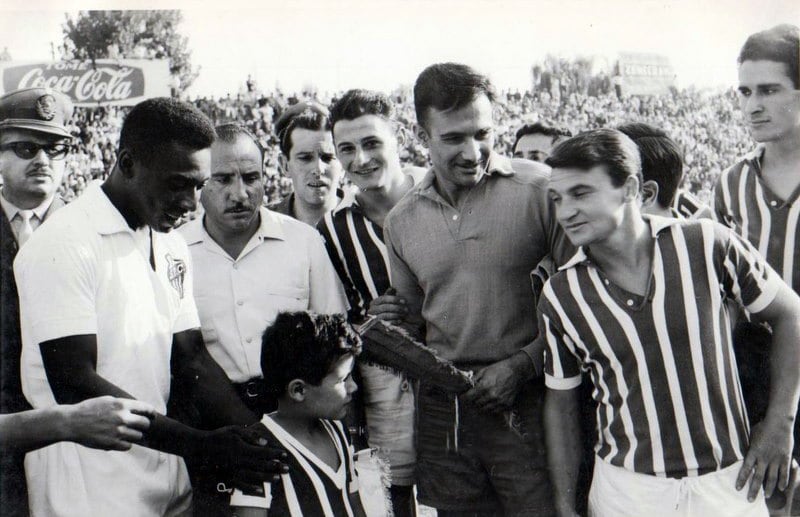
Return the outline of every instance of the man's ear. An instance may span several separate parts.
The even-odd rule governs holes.
[[[117,159],[117,163],[120,170],[125,178],[128,179],[132,178],[134,174],[134,159],[131,153],[126,149],[122,149],[118,154]]]
[[[652,207],[656,206],[659,189],[658,183],[653,180],[648,180],[643,183],[642,188],[642,207]]]
[[[410,139],[408,129],[404,126],[396,122],[397,129],[396,127],[396,137],[398,144],[398,149],[402,149]]]
[[[634,201],[638,197],[641,192],[639,178],[636,176],[628,176],[623,184],[624,198],[626,202]]]
[[[419,124],[414,124],[414,132],[416,136],[424,147],[427,148],[429,147],[429,136],[427,130]]]
[[[296,402],[302,402],[305,400],[306,392],[306,382],[301,379],[295,379],[290,381],[287,387],[286,392],[290,399]]]

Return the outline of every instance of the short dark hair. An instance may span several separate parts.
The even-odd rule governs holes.
[[[330,111],[330,115],[331,125],[334,126],[340,120],[354,120],[365,115],[374,115],[383,117],[387,119],[394,119],[395,115],[395,106],[388,96],[380,92],[361,89],[351,89],[333,104]]]
[[[247,127],[240,123],[232,122],[219,125],[214,128],[219,141],[229,143],[235,143],[239,137],[244,137],[250,139],[256,146],[258,148],[262,163],[262,167],[263,169],[264,153],[264,149],[258,139]]]
[[[215,131],[212,123],[205,114],[191,104],[173,98],[160,97],[145,100],[134,106],[125,118],[121,130],[118,151],[127,150],[138,160],[148,165],[162,157],[172,144],[177,144],[193,150],[199,150],[209,148],[215,140]]]
[[[683,154],[677,143],[660,129],[645,123],[627,123],[616,128],[629,137],[638,146],[641,162],[643,181],[656,181],[658,188],[657,203],[664,208],[670,208],[683,178]]]
[[[737,60],[740,65],[745,61],[765,60],[779,62],[785,65],[787,74],[796,89],[800,88],[800,30],[797,26],[789,24],[781,24],[766,30],[755,33],[749,36],[742,48]]]
[[[474,100],[478,95],[485,94],[492,103],[495,99],[495,90],[488,78],[466,65],[457,63],[440,63],[429,66],[418,76],[414,88],[414,102],[417,121],[422,127],[426,126],[429,107],[441,111],[459,110]]]
[[[313,385],[319,385],[340,358],[348,354],[357,356],[361,349],[361,339],[349,325],[344,314],[323,315],[306,312],[280,312],[272,325],[267,328],[262,336],[261,367],[268,393],[275,397],[283,396],[288,385],[293,379],[301,379]]]
[[[326,107],[314,101],[304,101],[296,104],[287,109],[280,117],[276,123],[275,128],[276,134],[278,138],[281,152],[288,158],[292,147],[291,133],[297,128],[315,131],[325,130],[329,131],[332,127],[330,119],[330,113]]]
[[[583,132],[562,142],[555,147],[545,163],[553,168],[574,168],[588,170],[596,166],[605,166],[614,186],[621,187],[629,176],[635,176],[642,180],[641,161],[637,146],[631,139],[618,130],[603,128]]]
[[[541,134],[552,138],[551,143],[562,137],[569,137],[573,136],[571,131],[566,128],[550,126],[539,122],[531,124],[526,124],[517,130],[514,143],[512,148],[512,152],[516,151],[517,144],[522,137],[533,134]]]

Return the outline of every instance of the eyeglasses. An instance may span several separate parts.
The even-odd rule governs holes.
[[[33,158],[38,154],[40,150],[44,150],[45,154],[50,158],[54,160],[60,160],[65,158],[69,150],[68,144],[59,143],[43,145],[32,142],[19,141],[0,145],[0,151],[12,150],[16,156],[22,159],[29,160]]]

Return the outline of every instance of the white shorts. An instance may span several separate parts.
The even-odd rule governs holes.
[[[681,479],[665,478],[637,473],[610,464],[600,458],[596,458],[592,483],[589,498],[589,517],[641,517],[673,517],[706,516],[769,517],[762,489],[753,503],[747,501],[747,486],[738,492],[735,488],[735,483],[742,461],[738,462],[722,470],[699,476],[685,477]]]

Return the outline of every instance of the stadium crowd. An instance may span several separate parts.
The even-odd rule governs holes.
[[[550,59],[534,67],[534,90],[522,92],[507,91],[499,95],[495,110],[498,152],[510,155],[515,133],[522,125],[539,121],[555,127],[568,128],[574,135],[583,130],[614,126],[627,122],[647,122],[663,129],[683,147],[686,177],[684,187],[704,202],[709,203],[713,184],[731,156],[743,156],[753,145],[742,123],[735,90],[718,91],[698,90],[694,88],[674,89],[666,96],[616,96],[605,75],[588,77],[580,60],[569,61]],[[243,122],[258,138],[265,151],[265,169],[269,178],[265,194],[271,203],[291,192],[292,184],[278,167],[279,145],[274,133],[274,123],[286,108],[303,100],[321,100],[315,92],[304,92],[287,95],[279,90],[262,91],[248,78],[239,93],[217,98],[201,97],[191,101],[216,124],[231,122]],[[128,108],[100,107],[96,108],[77,108],[70,129],[76,137],[70,156],[61,196],[68,201],[80,194],[91,179],[104,178],[111,170],[122,120]],[[390,95],[397,107],[398,121],[410,130],[414,120],[414,105],[409,91],[398,89]],[[407,137],[400,156],[404,163],[423,167],[428,165],[426,152],[416,139]],[[558,94],[551,94],[553,82],[559,84]]]

